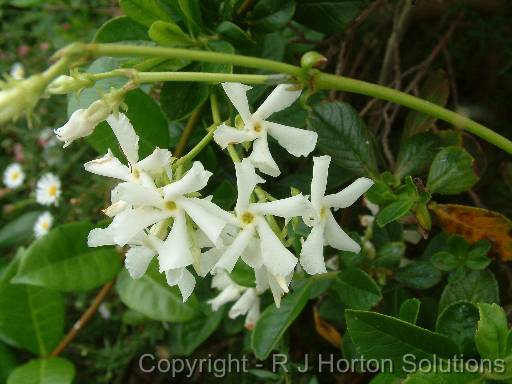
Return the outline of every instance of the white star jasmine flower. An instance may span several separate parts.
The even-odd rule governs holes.
[[[252,153],[249,158],[253,165],[262,172],[271,176],[278,176],[280,171],[269,150],[267,134],[271,136],[284,148],[291,154],[296,157],[309,155],[315,147],[318,135],[314,132],[271,122],[266,120],[269,116],[290,106],[301,95],[301,90],[293,89],[294,85],[288,84],[282,84],[277,86],[254,114],[251,115],[246,93],[251,87],[238,83],[223,83],[222,85],[227,95],[239,113],[245,127],[240,130],[223,124],[215,131],[214,140],[224,149],[230,144],[249,142],[253,141]]]
[[[345,208],[351,205],[364,193],[373,185],[373,180],[366,178],[359,178],[343,190],[337,193],[325,196],[328,171],[330,160],[329,156],[313,157],[314,164],[313,167],[313,177],[311,185],[311,202],[313,209],[313,217],[306,220],[306,224],[313,226],[311,232],[303,244],[300,258],[300,262],[305,271],[310,274],[326,273],[325,263],[323,257],[323,249],[324,245],[328,245],[339,250],[344,250],[354,252],[360,252],[360,246],[343,231],[336,221],[331,211],[331,207],[336,210],[340,208]]]
[[[287,291],[286,277],[293,271],[297,261],[296,257],[285,247],[270,227],[266,220],[265,215],[281,216],[287,220],[293,217],[305,215],[310,210],[309,202],[301,194],[284,199],[261,203],[250,203],[250,196],[256,185],[265,181],[255,173],[255,168],[247,158],[240,163],[235,164],[237,180],[238,194],[235,210],[238,226],[241,230],[233,241],[226,249],[216,264],[214,269],[221,268],[231,272],[240,256],[245,253],[244,261],[256,270],[264,266],[269,273],[277,279],[283,290]],[[257,251],[252,250],[251,244],[257,244]]]
[[[22,185],[25,178],[25,174],[20,164],[18,163],[11,163],[5,170],[3,176],[3,182],[6,187],[12,189],[20,187]]]
[[[61,182],[59,178],[55,175],[51,173],[47,173],[41,177],[38,181],[36,185],[36,200],[39,204],[48,206],[51,205],[58,205],[58,201],[61,194]]]
[[[53,217],[50,212],[46,211],[39,216],[36,221],[33,228],[36,239],[38,239],[42,237],[47,234],[52,226],[53,222]]]
[[[64,148],[68,146],[74,141],[80,138],[86,137],[92,133],[98,124],[105,120],[114,110],[116,110],[124,97],[125,91],[121,89],[122,90],[114,90],[111,92],[106,94],[100,99],[95,101],[86,109],[77,109],[63,126],[54,131],[58,139],[64,142]]]
[[[167,177],[171,178],[171,152],[164,149],[157,148],[147,157],[139,161],[139,138],[127,117],[120,112],[117,116],[111,115],[107,118],[107,122],[111,127],[129,164],[128,166],[123,164],[119,159],[114,156],[110,150],[103,157],[87,162],[84,166],[87,171],[99,175],[136,183],[148,186],[154,186],[154,178],[166,174]]]
[[[244,287],[237,284],[231,280],[228,274],[225,271],[221,270],[213,277],[211,286],[221,291],[216,297],[207,301],[211,306],[213,311],[217,311],[224,304],[235,301],[234,305],[229,310],[228,315],[232,320],[239,316],[246,315],[245,322],[245,326],[248,330],[252,330],[260,316],[260,300],[258,292],[255,288]]]

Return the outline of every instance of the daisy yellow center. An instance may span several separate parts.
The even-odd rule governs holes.
[[[261,122],[258,121],[253,124],[253,128],[255,132],[259,133],[263,130],[263,126]]]
[[[14,181],[20,178],[21,174],[19,171],[13,171],[11,175],[11,179]]]
[[[241,217],[241,221],[245,224],[251,224],[254,220],[254,216],[253,214],[249,212],[244,212]]]
[[[42,228],[46,230],[49,229],[50,226],[48,222],[43,222],[41,225]]]
[[[51,197],[55,197],[57,194],[58,189],[56,185],[55,184],[51,185],[48,189],[48,193]]]
[[[165,204],[165,208],[168,210],[172,211],[176,209],[176,207],[177,207],[175,202],[173,201],[166,201]]]

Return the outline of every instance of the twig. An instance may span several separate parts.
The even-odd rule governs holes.
[[[179,158],[185,149],[189,139],[193,131],[200,116],[202,108],[203,108],[204,104],[203,104],[193,112],[189,118],[177,145],[174,151],[174,157]]]
[[[61,341],[57,347],[51,352],[50,356],[54,357],[59,355],[74,339],[80,331],[83,328],[96,312],[98,308],[102,302],[111,290],[114,284],[114,281],[111,281],[103,286],[96,296],[91,304],[78,320],[67,334]]]

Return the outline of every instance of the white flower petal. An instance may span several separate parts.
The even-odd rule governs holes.
[[[215,248],[211,248],[206,251],[201,253],[199,265],[199,269],[197,272],[200,277],[204,277],[211,272],[214,266],[220,258],[222,251]]]
[[[190,249],[191,245],[188,235],[185,215],[183,211],[179,211],[174,221],[172,228],[164,242],[158,244],[157,247],[160,272],[183,267],[190,265],[194,262],[194,259]]]
[[[125,165],[120,162],[112,153],[109,148],[107,153],[102,157],[88,162],[84,164],[85,170],[91,173],[99,175],[127,181],[131,181],[131,174],[129,168]]]
[[[297,262],[296,257],[284,246],[263,217],[256,217],[257,229],[260,239],[261,252],[263,263],[272,274],[277,275],[285,276],[292,272]]]
[[[79,138],[85,137],[91,134],[99,122],[88,118],[88,114],[86,109],[79,109],[74,111],[67,122],[60,128],[53,130],[56,135],[57,139],[64,142],[64,148],[71,144],[75,140]]]
[[[255,301],[247,313],[244,325],[246,329],[251,330],[253,330],[256,324],[256,323],[260,317],[260,299],[258,296]]]
[[[277,216],[289,219],[293,217],[302,216],[308,213],[310,206],[309,201],[301,194],[300,194],[283,199],[260,203],[254,203],[250,204],[250,210],[261,215],[270,215]]]
[[[165,171],[165,172],[170,179],[172,176],[172,170],[171,165],[172,155],[170,151],[166,149],[161,149],[157,147],[152,153],[140,161],[138,162],[137,166],[145,172],[153,175],[157,175]]]
[[[115,245],[114,236],[114,232],[110,226],[109,226],[105,228],[95,228],[90,231],[88,235],[88,240],[87,242],[89,247],[97,247],[107,245]]]
[[[241,257],[244,262],[248,265],[255,270],[259,269],[263,265],[263,261],[261,255],[261,251],[259,243],[259,239],[255,237],[252,237],[247,247],[243,253]]]
[[[232,284],[223,289],[216,297],[207,301],[207,303],[211,305],[213,311],[217,311],[221,306],[229,302],[236,300],[240,295],[240,289],[237,285]]]
[[[178,283],[178,287],[182,295],[183,302],[186,302],[192,293],[194,289],[196,282],[195,278],[194,277],[191,272],[184,268],[182,276]]]
[[[172,200],[178,197],[189,193],[198,191],[205,187],[212,173],[204,169],[204,167],[201,162],[195,161],[189,171],[181,179],[164,186],[164,195],[166,200]]]
[[[136,206],[145,206],[149,205],[158,208],[162,208],[164,203],[163,198],[157,190],[153,188],[148,188],[141,185],[129,182],[125,182],[117,185],[112,191],[112,198],[116,201],[123,201]]]
[[[237,110],[245,124],[248,124],[251,119],[251,115],[248,103],[246,92],[252,88],[252,87],[239,83],[228,83],[222,83],[222,86],[228,97]]]
[[[276,177],[280,175],[280,171],[278,166],[273,159],[269,149],[266,135],[262,135],[253,142],[253,146],[251,154],[249,158],[254,167],[258,169],[262,172],[266,174],[271,176]]]
[[[291,154],[296,157],[309,155],[314,149],[319,135],[315,132],[266,121],[265,125],[268,131],[268,134],[275,138],[281,146],[287,150]]]
[[[326,268],[323,256],[324,238],[324,227],[325,223],[322,219],[318,224],[313,227],[305,242],[303,243],[300,258],[300,263],[302,267],[307,273],[312,275],[326,272]]]
[[[114,217],[114,218],[110,226],[114,232],[114,240],[117,245],[123,246],[126,244],[137,234],[155,223],[171,217],[171,214],[167,211],[157,209],[150,207],[139,207],[141,208],[130,209],[126,209]]]
[[[234,319],[241,315],[245,315],[258,300],[258,296],[254,288],[250,288],[245,290],[245,291],[241,296],[230,309],[228,313],[229,318]]]
[[[228,273],[224,270],[220,270],[212,277],[211,287],[217,289],[222,290],[227,287],[234,284],[232,280],[230,278]]]
[[[214,244],[216,244],[223,229],[227,225],[226,221],[214,213],[215,208],[212,208],[213,203],[196,198],[181,198],[176,201],[185,210],[190,217]],[[209,203],[210,207],[207,207]]]
[[[178,284],[181,279],[186,268],[181,268],[173,269],[166,271],[165,270],[165,275],[167,283],[170,286],[174,286]]]
[[[254,225],[249,225],[242,229],[231,245],[223,252],[219,260],[216,264],[214,269],[221,268],[225,269],[230,272],[232,271],[237,261],[249,244],[250,241],[254,234]]]
[[[255,140],[256,136],[252,131],[245,130],[241,130],[222,124],[216,130],[214,134],[214,141],[223,149],[227,148],[228,145],[241,143]]]
[[[328,207],[336,209],[341,208],[345,208],[352,205],[355,201],[371,187],[374,183],[371,179],[362,177],[357,179],[352,183],[341,191],[335,194],[326,195],[324,199],[324,204]]]
[[[116,201],[108,207],[102,210],[103,213],[107,216],[112,218],[129,207],[128,203],[124,201]]]
[[[329,165],[331,159],[330,156],[322,156],[318,157],[313,157],[313,175],[311,185],[311,201],[314,208],[318,214],[321,209],[326,188],[327,184],[328,171]]]
[[[288,292],[287,283],[284,277],[280,276],[277,277],[267,271],[268,283],[274,299],[276,307],[278,308],[280,307],[281,299],[284,294]]]
[[[269,282],[267,270],[263,265],[259,268],[254,270],[255,274],[255,278],[256,288],[257,292],[262,293],[269,288]]]
[[[138,279],[144,275],[151,261],[156,254],[155,251],[145,246],[132,246],[126,253],[125,264],[126,268],[133,279]]]
[[[281,84],[276,87],[253,115],[253,119],[258,120],[266,120],[270,115],[274,113],[282,110],[290,106],[294,101],[298,99],[302,91],[301,89],[296,89],[295,90],[296,86],[291,84]]]
[[[122,150],[130,164],[135,165],[138,161],[139,138],[128,118],[122,113],[118,113],[117,116],[113,115],[108,116],[106,119],[117,139]]]
[[[254,189],[257,184],[266,182],[260,176],[256,174],[255,169],[251,162],[246,158],[239,163],[235,163],[235,169],[237,181],[237,189],[238,193],[237,200],[235,208],[237,212],[241,212],[246,210],[249,206],[250,196]]]
[[[330,210],[327,214],[326,220],[325,231],[324,231],[326,240],[329,245],[334,248],[341,250],[349,251],[358,253],[360,250],[360,245],[351,238],[343,231],[334,218]]]

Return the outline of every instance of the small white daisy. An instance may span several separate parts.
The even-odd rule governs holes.
[[[22,169],[21,165],[18,163],[11,163],[5,170],[3,176],[3,182],[7,188],[17,188],[21,186],[25,178],[25,174]]]
[[[25,71],[24,67],[21,63],[17,62],[12,65],[10,72],[11,77],[16,80],[20,80],[24,78],[25,76]]]
[[[48,233],[53,223],[53,217],[50,212],[46,211],[39,216],[36,221],[33,228],[36,239],[40,238]]]
[[[58,205],[58,200],[61,194],[61,183],[59,178],[55,175],[51,173],[47,173],[40,178],[37,183],[36,188],[36,200],[39,204],[44,205]]]

